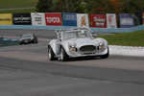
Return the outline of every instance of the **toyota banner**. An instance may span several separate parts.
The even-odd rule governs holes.
[[[45,17],[46,25],[60,26],[62,25],[62,17],[61,13],[45,13]]]

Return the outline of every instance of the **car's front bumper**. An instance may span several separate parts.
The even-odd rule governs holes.
[[[73,58],[74,57],[80,57],[93,56],[101,56],[107,54],[109,51],[109,49],[107,48],[103,50],[98,50],[94,52],[85,53],[77,51],[78,52],[67,52],[67,54],[68,56]]]

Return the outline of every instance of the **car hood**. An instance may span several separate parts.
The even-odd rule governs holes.
[[[97,44],[93,39],[89,38],[76,38],[68,40],[67,40],[63,42],[66,46],[67,44],[70,45],[76,45],[76,47],[79,47],[87,45],[97,45]]]

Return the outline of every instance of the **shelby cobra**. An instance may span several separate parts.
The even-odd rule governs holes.
[[[57,59],[61,61],[64,61],[70,59],[68,58],[83,57],[99,56],[101,58],[107,58],[109,55],[109,50],[108,43],[105,39],[101,38],[94,38],[91,33],[91,30],[88,28],[74,28],[76,29],[71,29],[63,31],[58,31],[56,32],[57,36],[57,39],[50,40],[49,44],[48,45],[48,54],[49,60],[53,60]]]

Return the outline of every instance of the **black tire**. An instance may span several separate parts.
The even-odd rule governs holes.
[[[36,44],[38,43],[37,39],[35,37],[31,42],[31,43]]]
[[[68,56],[64,49],[65,48],[61,48],[60,50],[60,54],[59,59],[61,61],[67,61],[68,60]]]
[[[109,47],[108,50],[107,54],[100,56],[100,58],[104,59],[109,57]]]
[[[19,45],[23,45],[23,43],[19,43]]]
[[[18,44],[23,45],[24,45],[24,42],[21,42]]]
[[[38,39],[36,37],[34,40],[34,43],[38,44],[36,43],[38,43]]]
[[[48,47],[48,57],[50,61],[55,60],[55,55],[51,47]]]

